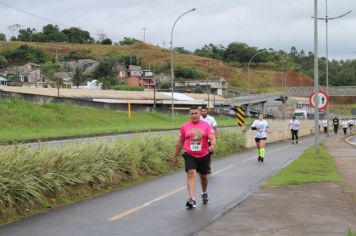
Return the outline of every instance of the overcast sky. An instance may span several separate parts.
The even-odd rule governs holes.
[[[254,47],[288,51],[294,45],[299,52],[302,48],[305,52],[313,51],[314,22],[311,17],[314,13],[314,0],[128,0],[46,0],[0,0],[0,31],[10,37],[9,25],[18,24],[23,28],[31,27],[41,31],[43,26],[49,23],[58,24],[61,30],[73,26],[89,31],[94,38],[98,38],[98,32],[103,32],[114,41],[120,41],[125,36],[143,40],[144,30],[141,28],[146,27],[146,42],[156,45],[168,47],[172,25],[179,15],[193,8],[198,9],[182,17],[175,26],[173,41],[175,47],[183,47],[192,51],[209,43],[227,45],[231,42],[242,42]],[[352,9],[353,12],[343,18],[329,21],[328,25],[329,33],[329,57],[339,59],[356,59],[356,35],[356,0],[328,0],[328,17],[336,17]],[[325,56],[325,21],[319,21],[319,56]],[[325,0],[319,0],[319,17],[325,17]],[[8,4],[19,9],[41,17],[47,20],[32,16],[4,5]]]

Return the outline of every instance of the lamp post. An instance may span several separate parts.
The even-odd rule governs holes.
[[[328,79],[329,75],[328,70],[328,21],[331,20],[338,19],[345,16],[353,11],[350,10],[343,14],[336,17],[328,17],[328,11],[327,4],[327,0],[325,0],[325,6],[326,14],[324,18],[316,18],[319,20],[325,20],[326,26],[326,93],[329,93],[329,83]],[[328,117],[328,108],[326,108],[326,120]],[[327,136],[329,136],[329,129],[327,129]]]
[[[181,14],[175,21],[172,27],[171,32],[171,37],[170,46],[171,44],[170,50],[171,74],[171,94],[172,92],[171,98],[172,120],[174,120],[174,76],[173,59],[173,34],[174,28],[179,19],[185,15],[186,14],[190,12],[192,12],[196,10],[196,8],[194,8],[192,9],[187,11]]]
[[[250,119],[251,111],[250,113],[251,108],[250,99],[250,92],[251,94],[250,87],[250,65],[255,56],[256,56],[265,52],[266,51],[261,51],[256,53],[250,58],[250,59],[248,63],[248,69],[247,67],[248,71],[247,73],[248,87],[247,85],[248,90],[249,102],[248,107],[247,111],[248,109],[248,116]]]

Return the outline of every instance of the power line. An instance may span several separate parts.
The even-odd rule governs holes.
[[[44,21],[50,22],[63,27],[69,28],[72,26],[68,26],[55,21],[48,18],[37,15],[27,11],[21,9],[16,7],[0,1],[0,4],[7,7],[23,13],[34,17],[40,19]],[[115,38],[111,38],[112,40],[116,40],[117,42],[121,41]],[[88,31],[90,34],[95,35],[93,32],[90,32]],[[107,38],[107,35],[106,36]]]
[[[48,18],[40,16],[37,15],[21,9],[8,4],[0,1],[0,4],[13,9],[19,11],[23,13],[40,19],[46,21],[51,22],[57,25],[60,25],[64,27],[69,27],[58,22],[52,20]]]

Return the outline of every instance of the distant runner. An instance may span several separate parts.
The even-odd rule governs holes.
[[[334,129],[334,133],[337,134],[339,125],[339,121],[338,117],[335,117],[333,120]]]
[[[263,114],[260,113],[258,116],[258,120],[255,120],[251,126],[251,127],[252,130],[256,130],[255,140],[258,154],[258,161],[262,162],[264,161],[265,153],[265,147],[267,138],[267,134],[269,130],[269,126],[266,120],[263,119]]]
[[[353,124],[354,126],[354,122],[351,118],[350,120],[349,118],[348,123],[350,134],[352,134]]]
[[[325,119],[322,121],[322,125],[324,130],[324,134],[327,134],[328,132],[328,121],[329,120]]]
[[[213,152],[215,148],[216,142],[215,136],[211,132],[210,126],[207,122],[200,120],[200,111],[198,107],[190,107],[190,121],[185,123],[180,130],[180,136],[178,140],[172,162],[175,167],[178,163],[178,156],[183,146],[184,148],[184,153],[183,155],[185,163],[185,170],[187,173],[187,183],[189,198],[186,203],[186,208],[196,208],[195,189],[195,179],[198,172],[199,174],[201,182],[202,192],[201,197],[204,204],[208,203],[209,200],[207,191],[208,183],[208,171],[210,167],[210,152]],[[208,139],[211,144],[209,148],[208,144]]]
[[[201,115],[200,119],[207,122],[210,126],[211,127],[211,131],[215,136],[216,142],[218,138],[218,134],[217,123],[213,116],[208,115],[208,111],[207,107],[203,106],[200,108],[201,114]],[[209,175],[211,172],[211,163],[213,155],[213,152],[210,152],[210,168],[208,172]],[[210,141],[208,142],[209,146],[210,146]]]
[[[344,119],[342,121],[342,126],[345,137],[347,133],[348,124],[348,120]]]
[[[298,120],[297,121],[296,117],[293,117],[292,120],[289,121],[289,126],[291,130],[292,138],[292,144],[294,144],[294,140],[296,139],[296,144],[298,144],[298,131],[300,124]]]

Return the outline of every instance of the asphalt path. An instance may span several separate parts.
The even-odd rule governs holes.
[[[187,197],[186,182],[186,176],[183,171],[157,178],[134,186],[52,210],[0,227],[0,236],[48,236],[71,235],[79,236],[144,235],[167,235],[171,236],[191,235],[201,230],[230,209],[245,199],[258,189],[265,181],[303,153],[306,148],[313,144],[313,137],[301,138],[298,146],[288,141],[267,145],[267,152],[264,164],[256,161],[256,149],[248,150],[214,161],[212,165],[213,173],[209,180],[209,191],[210,202],[204,206],[201,202],[200,196],[200,184],[197,189],[197,208],[190,210],[184,208]]]

